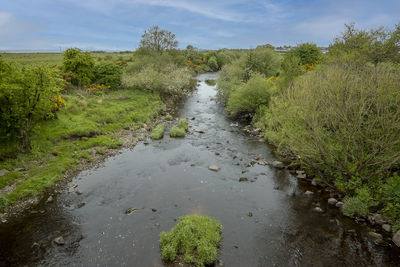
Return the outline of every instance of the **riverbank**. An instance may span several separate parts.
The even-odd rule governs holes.
[[[158,123],[163,120],[163,116],[167,111],[167,107],[157,95],[139,91],[127,90],[110,91],[98,95],[79,90],[74,90],[62,95],[66,105],[57,115],[57,119],[44,121],[36,126],[31,137],[32,150],[28,153],[17,153],[17,143],[2,144],[0,152],[1,159],[0,164],[1,181],[0,186],[0,220],[5,221],[7,217],[16,215],[27,208],[36,204],[45,197],[50,188],[57,187],[66,183],[80,171],[94,166],[101,162],[107,157],[116,154],[123,148],[131,147],[146,137],[153,123]]]

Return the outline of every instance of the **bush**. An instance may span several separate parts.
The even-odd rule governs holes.
[[[103,61],[95,65],[94,71],[96,83],[105,85],[110,86],[114,89],[118,89],[121,86],[122,68],[118,63],[112,62]]]
[[[171,126],[170,133],[170,137],[184,137],[186,133],[185,129],[182,128],[177,126],[173,126],[172,128]]]
[[[367,188],[364,188],[356,190],[356,196],[352,197],[348,197],[344,199],[344,205],[342,206],[342,210],[343,214],[347,216],[354,217],[358,216],[367,217],[367,216],[369,212],[369,208],[377,204],[372,198]]]
[[[164,125],[162,124],[158,124],[157,126],[153,128],[150,136],[153,139],[158,140],[163,138],[164,134]]]
[[[64,100],[58,96],[61,89],[62,83],[61,77],[57,70],[45,65],[34,65],[22,67],[14,63],[6,63],[0,58],[0,127],[1,137],[7,139],[16,136],[20,139],[20,150],[30,150],[29,136],[32,129],[38,121],[50,118],[54,116],[55,112],[64,106]]]
[[[190,72],[188,68],[184,67],[179,67],[175,65],[167,65],[161,71],[154,66],[150,66],[146,67],[138,73],[131,73],[127,72],[123,75],[122,82],[125,87],[147,91],[160,94],[163,98],[172,97],[170,96],[179,98],[184,96],[192,89],[192,85],[191,81],[192,77]]]
[[[221,240],[222,225],[216,220],[204,215],[191,215],[189,216],[183,216],[174,228],[168,232],[162,232],[160,236],[161,254],[163,261],[169,262],[174,261],[181,256],[184,262],[189,264],[193,263],[199,266],[204,266],[215,262],[218,254],[218,250]]]
[[[398,89],[400,82],[400,68],[387,64],[381,64],[376,67],[368,66],[359,67],[349,65],[333,64],[299,77],[294,84],[273,101],[270,107],[270,118],[266,138],[278,142],[280,151],[289,150],[300,157],[302,163],[307,167],[316,171],[319,177],[323,177],[327,183],[333,183],[338,177],[341,183],[345,183],[360,177],[362,185],[374,179],[385,178],[398,163],[400,151],[399,141],[400,137],[400,95]]]
[[[219,68],[216,57],[215,56],[211,56],[208,60],[207,65],[212,69],[210,70],[217,71]]]
[[[392,177],[390,177],[382,187],[381,200],[385,205],[383,209],[384,214],[392,219],[397,220],[400,222],[400,176],[396,173],[394,173]]]
[[[63,68],[63,72],[66,73],[70,72],[76,75],[76,79],[71,80],[71,83],[78,86],[91,84],[95,77],[94,72],[94,68],[95,62],[93,56],[88,52],[83,52],[77,48],[71,48],[64,51]]]
[[[248,113],[252,114],[256,111],[259,106],[268,104],[270,97],[270,91],[273,86],[272,82],[266,79],[260,74],[256,74],[246,83],[240,86],[231,94],[227,104],[227,109],[232,115],[236,115],[242,113]]]

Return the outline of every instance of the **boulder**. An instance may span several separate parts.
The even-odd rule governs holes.
[[[337,202],[338,204],[338,201],[334,198],[329,198],[328,200],[328,204],[335,206]]]
[[[392,230],[392,229],[391,225],[387,224],[383,224],[382,226],[383,230],[385,230],[387,232],[391,232]]]
[[[400,247],[400,230],[399,230],[393,235],[392,240],[396,245],[396,246]]]
[[[383,224],[387,223],[387,219],[382,215],[378,213],[374,213],[373,215],[373,219],[375,223],[379,225],[383,225]]]
[[[273,161],[272,164],[272,166],[278,169],[283,169],[285,167],[283,163],[279,161]]]
[[[343,202],[339,201],[334,205],[338,208],[340,208],[345,204]]]

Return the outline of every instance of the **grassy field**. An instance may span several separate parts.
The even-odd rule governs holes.
[[[46,63],[54,65],[62,65],[63,55],[62,53],[0,53],[4,60],[14,61],[18,62],[22,64],[41,63]],[[130,61],[132,58],[132,53],[124,52],[92,52],[92,55],[99,61],[103,60],[122,61]]]
[[[66,105],[58,114],[58,119],[43,121],[34,128],[31,138],[32,152],[24,154],[16,152],[16,143],[0,144],[0,169],[6,169],[10,172],[0,178],[0,210],[4,210],[8,206],[28,196],[35,196],[61,179],[67,170],[73,170],[78,163],[82,161],[91,162],[93,153],[103,154],[107,148],[118,148],[122,143],[114,133],[123,129],[140,129],[144,123],[148,123],[165,111],[165,106],[159,96],[141,91],[127,90],[110,91],[100,95],[92,95],[82,90],[74,90],[63,95]]]

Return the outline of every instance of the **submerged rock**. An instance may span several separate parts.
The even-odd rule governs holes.
[[[279,161],[273,161],[272,164],[272,166],[278,169],[283,169],[285,167],[283,163]]]
[[[209,170],[215,171],[219,171],[220,169],[218,166],[214,165],[210,165],[209,168]]]
[[[59,245],[60,246],[64,245],[65,243],[65,242],[62,236],[58,236],[60,237],[57,237],[53,240],[55,244]]]
[[[246,177],[240,177],[239,180],[239,182],[243,182],[248,181],[248,178]]]

